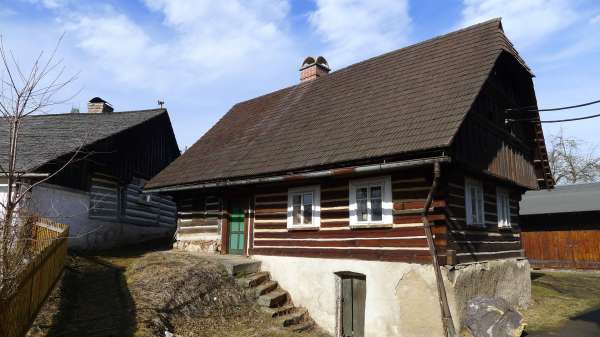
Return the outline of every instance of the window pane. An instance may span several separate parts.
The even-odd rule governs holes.
[[[296,205],[295,203],[293,206],[292,214],[293,220],[293,224],[300,224],[301,222],[301,208],[300,204]]]
[[[306,204],[304,205],[303,216],[303,223],[306,224],[311,224],[312,222],[312,204]]]
[[[314,203],[312,201],[313,197],[312,193],[305,193],[303,196],[303,204],[310,204]]]
[[[299,194],[295,194],[297,195],[293,195],[293,204],[296,205],[300,205],[301,203],[301,195]]]
[[[375,187],[371,187],[371,198],[374,199],[381,199],[381,186],[373,186]]]
[[[371,217],[372,221],[381,221],[382,219],[382,200],[380,199],[372,199],[371,202]]]
[[[357,220],[360,221],[368,221],[367,199],[363,200],[357,200]]]
[[[367,198],[367,188],[358,188],[356,191],[356,199],[359,200],[366,200]]]

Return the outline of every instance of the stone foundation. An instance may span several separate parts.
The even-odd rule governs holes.
[[[194,252],[211,253],[219,253],[221,250],[221,245],[220,240],[216,239],[209,240],[177,240],[174,245],[174,248],[186,251]]]

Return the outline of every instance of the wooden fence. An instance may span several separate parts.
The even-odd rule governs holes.
[[[19,276],[18,286],[13,294],[7,300],[0,304],[0,337],[20,337],[25,335],[47,297],[62,273],[67,252],[67,238],[69,229],[67,225],[57,223],[47,219],[37,218],[32,229],[32,235],[34,239],[31,243],[30,248],[34,254],[32,260],[22,271]]]

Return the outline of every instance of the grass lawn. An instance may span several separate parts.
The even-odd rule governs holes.
[[[559,330],[563,326],[583,315],[600,309],[600,272],[570,271],[533,271],[532,276],[532,304],[524,313],[528,323],[527,332],[532,335],[540,331],[546,331]],[[595,322],[600,327],[600,322]]]
[[[93,256],[70,257],[62,279],[45,304],[29,332],[28,337],[73,336],[122,336],[126,337],[165,336],[165,330],[182,337],[209,337],[330,337],[318,329],[303,333],[294,333],[280,326],[276,320],[261,312],[253,300],[247,297],[244,292],[216,261],[211,259],[176,251],[163,251],[147,252],[136,250],[128,250],[105,253]]]

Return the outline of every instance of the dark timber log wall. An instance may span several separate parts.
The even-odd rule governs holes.
[[[349,178],[325,179],[319,182],[306,183],[306,185],[320,184],[321,194],[321,225],[319,230],[287,230],[287,210],[288,186],[283,185],[257,188],[255,196],[255,213],[253,237],[250,254],[330,258],[349,258],[369,260],[398,261],[421,263],[430,263],[431,261],[421,219],[424,203],[431,184],[430,167],[421,170],[405,171],[391,174],[394,210],[393,225],[383,228],[351,228],[349,218]],[[434,229],[441,260],[445,264],[445,217],[440,210],[444,205],[443,201],[437,200],[433,203],[438,209],[431,213],[430,218],[436,225]]]
[[[220,237],[223,214],[222,199],[216,196],[190,195],[178,200],[178,226],[177,233],[178,239],[192,240],[195,239],[209,239],[218,240]]]
[[[523,257],[522,247],[520,241],[521,231],[518,222],[518,205],[522,192],[517,188],[508,185],[504,186],[489,179],[479,179],[483,182],[484,196],[485,220],[484,226],[466,224],[465,199],[465,179],[463,171],[455,170],[449,178],[448,189],[448,213],[449,217],[448,238],[448,249],[455,252],[454,263],[463,263],[517,257]],[[496,187],[501,185],[508,190],[510,195],[511,228],[499,228],[497,222]]]

